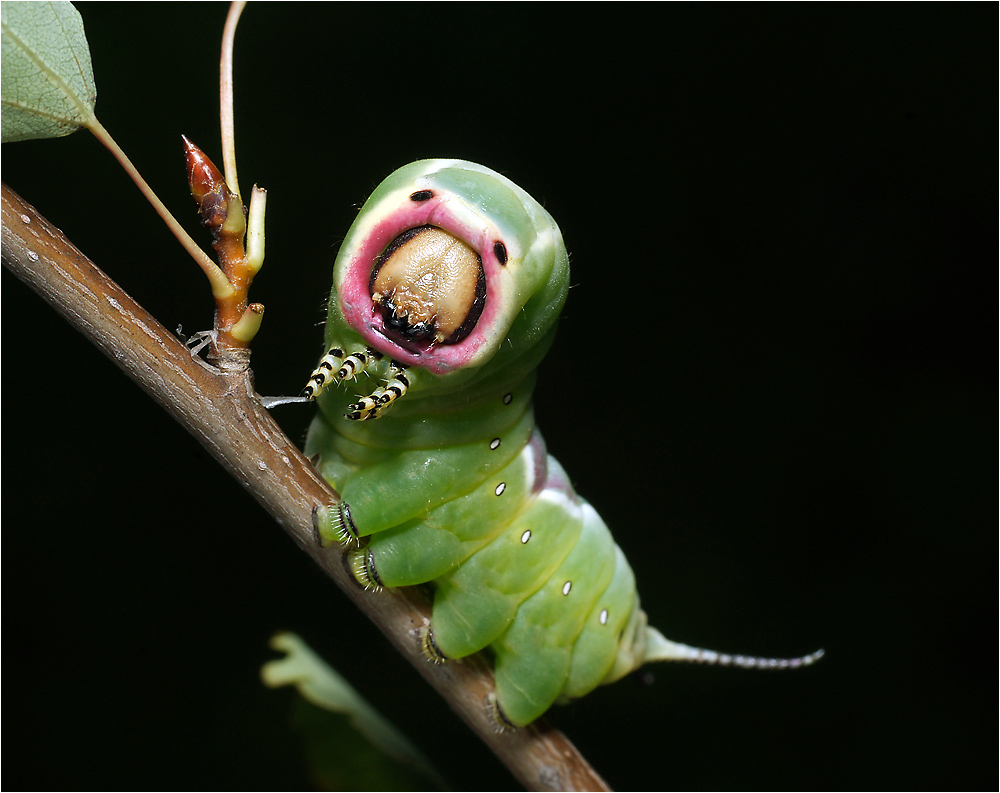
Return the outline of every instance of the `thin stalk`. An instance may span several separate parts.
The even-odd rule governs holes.
[[[224,28],[220,61],[220,122],[224,172],[227,185],[234,194],[241,198],[238,181],[235,148],[235,136],[233,102],[233,55],[235,34],[239,19],[245,5],[245,1],[239,0],[231,3]]]
[[[190,236],[174,217],[154,192],[110,134],[94,115],[87,123],[87,127],[94,135],[114,156],[176,238],[209,279],[214,297],[223,298],[230,296],[233,292],[233,287],[222,271]]]

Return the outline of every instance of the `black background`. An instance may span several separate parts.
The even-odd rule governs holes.
[[[557,343],[542,368],[536,414],[551,450],[608,522],[632,563],[650,620],[675,640],[738,652],[781,655],[828,649],[819,666],[786,675],[688,667],[654,667],[651,681],[628,679],[551,714],[610,783],[622,789],[980,789],[996,785],[996,389],[996,5],[330,5],[250,5],[236,43],[237,141],[241,182],[269,188],[267,260],[251,294],[268,307],[252,358],[261,394],[297,393],[320,353],[324,300],[338,243],[370,189],[402,163],[432,155],[473,159],[504,172],[544,203],[563,228],[575,272]],[[508,788],[516,783],[242,489],[110,363],[6,273],[4,279],[5,757],[5,788],[282,788],[309,785],[288,720],[290,692],[263,689],[257,675],[275,629],[297,630],[424,748],[457,789]],[[225,5],[81,5],[93,54],[99,117],[196,239],[203,240],[185,186],[180,134],[218,156],[216,64]],[[213,307],[204,280],[107,153],[87,134],[3,147],[3,177],[168,327],[208,328]],[[294,439],[302,439],[311,409],[289,405],[276,416]]]

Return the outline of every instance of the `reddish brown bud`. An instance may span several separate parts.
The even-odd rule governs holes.
[[[198,204],[198,209],[202,224],[211,230],[218,230],[227,220],[232,195],[227,186],[221,173],[204,152],[182,134],[189,185],[193,196]]]
[[[200,204],[209,192],[220,193],[224,185],[224,180],[222,175],[207,156],[185,136],[182,135],[189,184],[193,197]]]

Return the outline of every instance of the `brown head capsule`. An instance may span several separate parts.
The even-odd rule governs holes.
[[[370,279],[369,288],[373,304],[381,309],[386,330],[395,332],[408,340],[434,343],[454,343],[461,340],[473,329],[481,314],[485,302],[486,284],[481,258],[469,245],[453,235],[433,226],[421,226],[406,231],[397,237],[377,260]]]

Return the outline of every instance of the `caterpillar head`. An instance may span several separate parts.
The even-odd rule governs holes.
[[[343,243],[335,265],[327,334],[327,347],[363,345],[408,368],[412,386],[417,389],[425,372],[442,379],[466,382],[522,355],[553,330],[568,289],[568,259],[558,227],[547,212],[528,194],[505,177],[483,166],[460,160],[422,160],[403,167],[384,180],[367,201]]]

